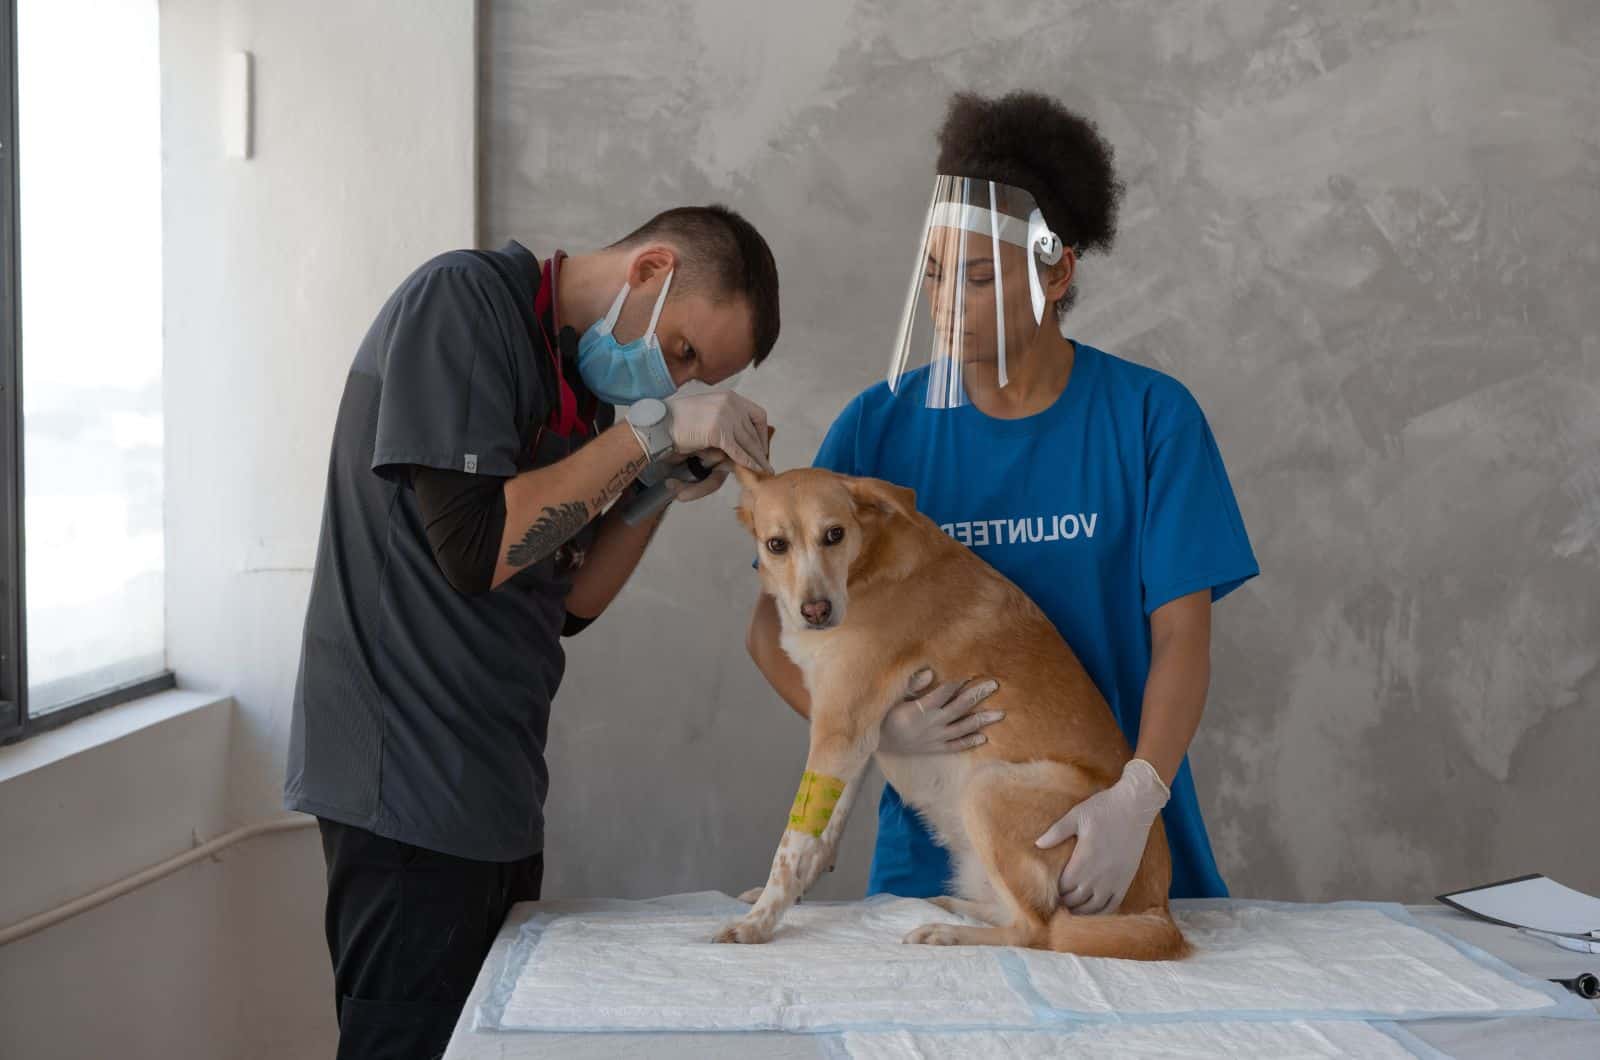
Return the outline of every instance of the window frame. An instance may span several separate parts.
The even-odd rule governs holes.
[[[17,0],[0,0],[0,69],[7,72],[0,80],[0,746],[61,726],[88,714],[176,686],[171,670],[104,690],[31,717],[27,701],[24,535],[24,472],[21,386],[20,213],[17,137],[18,129]]]
[[[20,292],[16,268],[19,256],[16,141],[17,125],[16,0],[0,0],[0,69],[7,73],[0,81],[0,742],[21,736],[25,717],[25,658],[22,621],[22,487],[20,373]]]

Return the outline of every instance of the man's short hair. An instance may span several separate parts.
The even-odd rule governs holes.
[[[731,208],[718,204],[675,208],[662,212],[611,246],[621,248],[656,242],[669,243],[681,252],[682,262],[675,284],[683,284],[680,290],[706,292],[716,301],[743,299],[751,311],[754,343],[754,363],[758,365],[768,356],[778,337],[780,325],[778,272],[771,249],[756,228]]]

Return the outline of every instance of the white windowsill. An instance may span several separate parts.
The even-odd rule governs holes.
[[[99,711],[52,730],[0,749],[0,784],[124,738],[140,731],[194,712],[222,706],[230,697],[215,693],[186,690],[168,690]]]

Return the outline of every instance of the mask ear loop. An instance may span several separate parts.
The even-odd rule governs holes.
[[[622,308],[630,291],[630,284],[625,281],[607,313],[600,323],[598,330],[601,335],[611,335]]]
[[[1003,388],[1008,382],[1006,347],[1006,331],[999,228],[1000,224],[996,198],[995,183],[991,180],[988,184],[993,263],[995,309],[998,361],[998,385]]]
[[[675,270],[670,270],[656,301],[644,337],[645,346],[656,346],[655,333],[658,321],[668,294]]]

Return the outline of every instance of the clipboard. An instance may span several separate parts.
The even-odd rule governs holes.
[[[1565,886],[1541,874],[1534,873],[1437,896],[1436,900],[1475,918],[1505,926],[1586,941],[1600,940],[1600,898]]]

